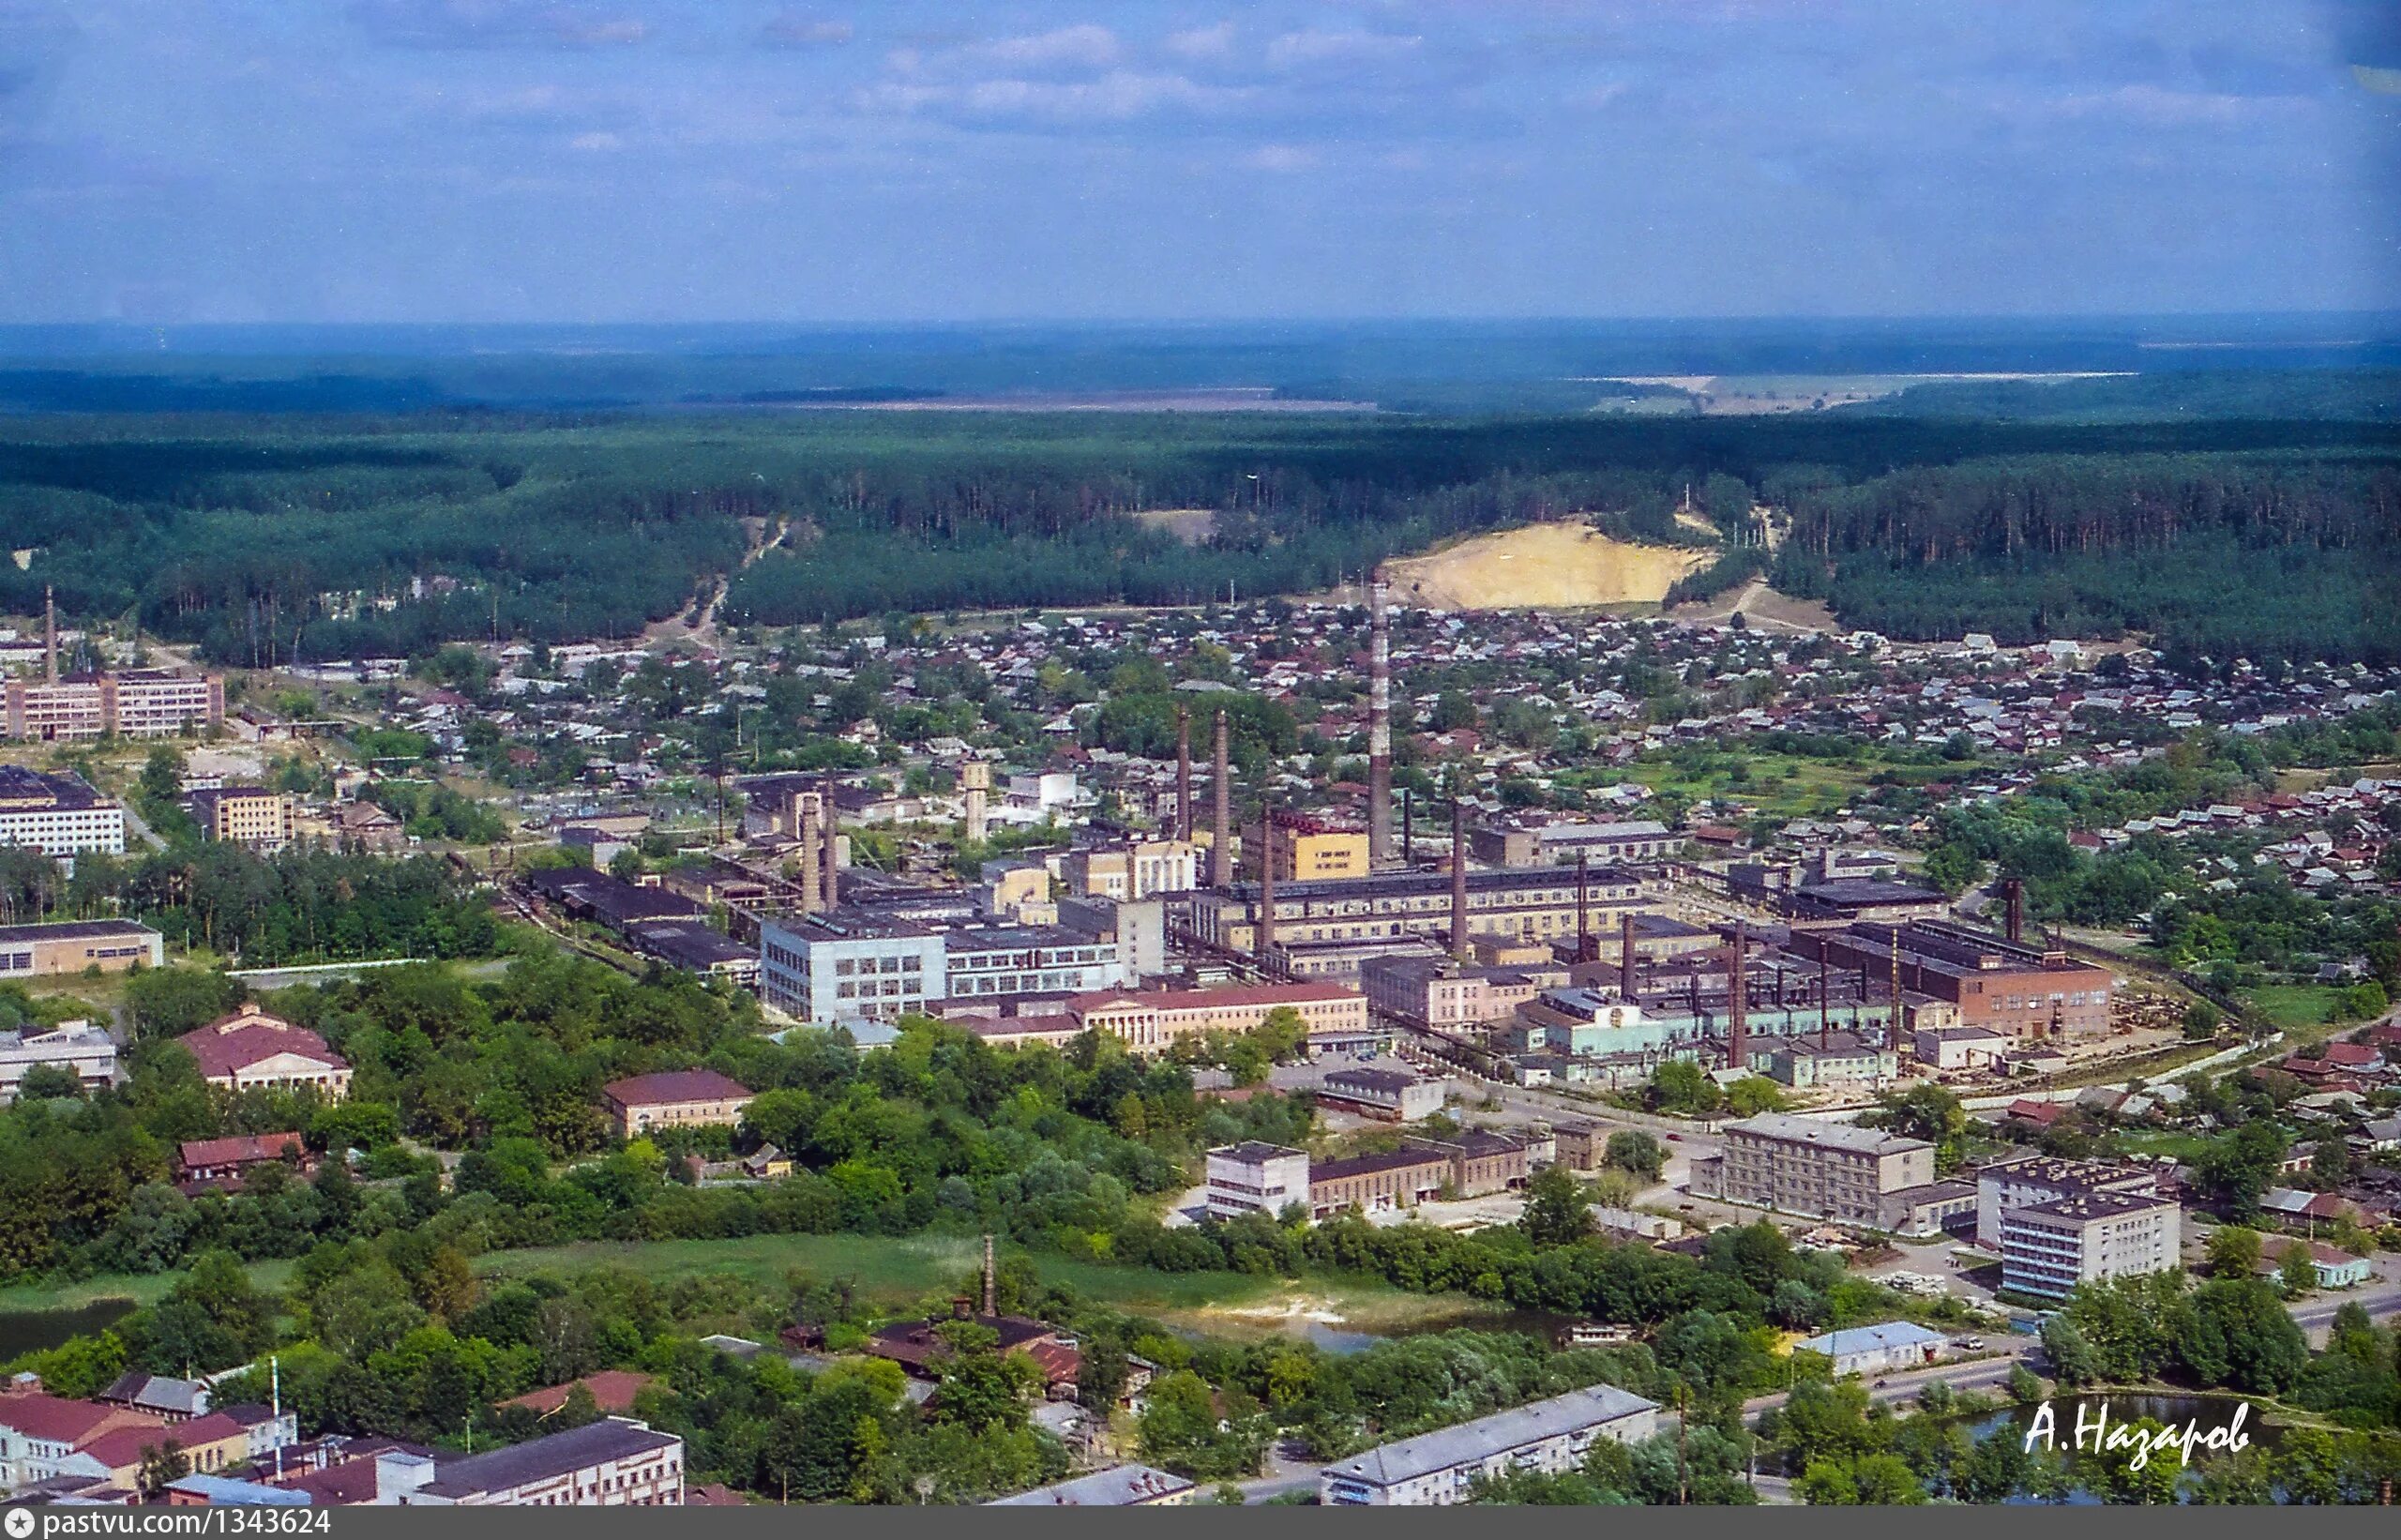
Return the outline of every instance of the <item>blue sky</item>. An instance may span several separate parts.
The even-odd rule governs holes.
[[[856,321],[1398,316],[1575,316],[2139,312],[2401,307],[2401,6],[2383,0],[1325,0],[1301,4],[790,4],[770,0],[0,0],[0,321]]]

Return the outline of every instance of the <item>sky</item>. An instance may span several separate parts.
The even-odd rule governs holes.
[[[2374,0],[1367,0],[1005,5],[689,0],[0,0],[0,322],[776,322],[2153,313],[2401,309],[2401,3]]]

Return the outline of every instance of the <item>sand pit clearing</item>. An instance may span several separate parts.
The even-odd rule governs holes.
[[[1714,559],[1711,551],[1629,544],[1603,536],[1578,521],[1538,524],[1474,537],[1428,554],[1388,562],[1385,567],[1396,601],[1417,607],[1446,610],[1560,609],[1662,602],[1673,582]]]

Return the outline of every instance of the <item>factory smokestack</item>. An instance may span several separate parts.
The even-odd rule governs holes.
[[[1578,853],[1577,880],[1577,941],[1576,960],[1579,963],[1592,961],[1593,955],[1593,945],[1590,927],[1588,872],[1588,853],[1579,850]]]
[[[1471,954],[1468,915],[1466,849],[1462,806],[1455,792],[1451,804],[1451,950],[1455,959],[1465,961]]]
[[[988,835],[988,800],[990,783],[990,766],[983,761],[970,761],[961,766],[960,778],[964,801],[965,837],[971,842],[981,843]]]
[[[55,686],[59,681],[58,636],[54,596],[51,587],[45,584],[45,683]]]
[[[1820,1046],[1821,1049],[1830,1049],[1830,971],[1828,944],[1820,937],[1820,944],[1819,997],[1820,1022]]]
[[[807,793],[794,793],[795,833],[800,848],[798,867],[799,906],[803,914],[814,914],[823,907],[820,895],[820,859],[817,853],[821,819],[811,803],[804,799]]]
[[[838,827],[834,781],[830,776],[821,780],[822,804],[820,817],[823,900],[825,909],[834,909],[839,906],[838,870]]]
[[[1372,573],[1369,585],[1370,610],[1369,774],[1367,822],[1369,869],[1384,870],[1392,862],[1392,807],[1390,717],[1390,648],[1386,581],[1380,566]]]
[[[1276,915],[1275,899],[1274,806],[1271,793],[1262,799],[1261,831],[1261,888],[1259,922],[1255,931],[1254,956],[1262,973],[1271,971],[1270,956],[1275,943]]]
[[[1188,842],[1192,835],[1191,781],[1192,769],[1189,710],[1179,705],[1176,712],[1178,735],[1177,755],[1177,774],[1174,808],[1174,835],[1177,839]]]
[[[1629,912],[1621,915],[1621,935],[1620,984],[1622,997],[1629,1004],[1638,1003],[1637,959],[1634,914]]]
[[[1221,709],[1216,714],[1215,724],[1214,766],[1214,836],[1211,855],[1211,885],[1222,888],[1231,884],[1233,872],[1231,844],[1229,731],[1227,713]]]
[[[983,1314],[989,1318],[997,1316],[996,1271],[993,1235],[988,1232],[983,1237]]]
[[[1728,1067],[1739,1073],[1748,1069],[1748,1046],[1746,1034],[1746,1011],[1747,1007],[1746,931],[1744,921],[1737,919],[1734,926],[1729,974],[1729,1037]]]
[[[2024,884],[2023,878],[2013,876],[2004,880],[2002,884],[2005,908],[2005,938],[2012,943],[2022,943],[2024,925]]]

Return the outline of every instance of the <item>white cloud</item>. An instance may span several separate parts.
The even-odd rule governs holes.
[[[1269,43],[1265,57],[1271,68],[1289,69],[1324,65],[1379,64],[1410,55],[1423,44],[1420,37],[1354,31],[1337,32],[1307,29],[1281,35]]]
[[[615,133],[605,131],[593,131],[576,135],[568,142],[571,148],[586,153],[604,153],[616,151],[623,148],[623,141]]]
[[[846,20],[815,18],[801,14],[788,12],[768,23],[762,29],[759,40],[762,46],[784,49],[811,49],[838,46],[850,42],[856,33],[853,24]]]
[[[1041,69],[1059,68],[1102,69],[1118,62],[1123,51],[1114,32],[1095,24],[1080,24],[1039,34],[1000,38],[974,45],[962,52],[975,61],[1006,68]]]
[[[1248,88],[1210,86],[1178,75],[1113,70],[1094,80],[1064,82],[1008,77],[954,84],[884,83],[859,94],[855,100],[864,111],[902,113],[935,113],[977,119],[1016,119],[1057,123],[1124,121],[1167,112],[1203,113],[1227,110],[1251,98]]]
[[[1231,20],[1213,26],[1171,33],[1165,40],[1166,51],[1174,56],[1194,61],[1214,61],[1226,59],[1231,55],[1235,38],[1235,25]]]
[[[2057,113],[2069,117],[2121,117],[2160,126],[2237,123],[2296,105],[2303,98],[2275,96],[2257,96],[2174,90],[2145,83],[2135,83],[2107,92],[2065,97],[2054,103]]]
[[[1272,143],[1260,146],[1245,158],[1245,164],[1254,169],[1272,173],[1286,174],[1314,169],[1321,163],[1321,156],[1309,146]]]

